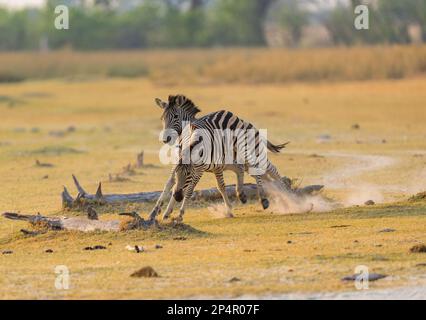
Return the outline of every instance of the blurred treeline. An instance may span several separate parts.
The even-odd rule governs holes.
[[[320,0],[123,0],[86,0],[48,0],[46,6],[40,9],[27,9],[16,11],[0,9],[0,50],[23,50],[71,48],[81,50],[106,49],[209,47],[240,46],[261,46],[278,44],[292,47],[307,46],[303,39],[309,36],[308,30],[310,26],[314,34],[320,29],[324,30],[325,41],[309,42],[314,45],[322,45],[375,43],[408,43],[417,38],[416,42],[424,42],[426,38],[426,0],[352,0],[342,1],[340,5],[323,8],[317,4]],[[354,27],[354,6],[368,2],[370,10],[370,30],[357,31]],[[55,30],[54,25],[54,7],[59,4],[70,4],[70,30]],[[286,40],[273,42],[269,39],[278,37]]]

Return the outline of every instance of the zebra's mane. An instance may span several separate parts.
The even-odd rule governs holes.
[[[173,107],[180,108],[185,112],[192,116],[194,116],[201,111],[190,99],[183,95],[170,95],[169,97],[168,104],[169,102],[169,107]]]

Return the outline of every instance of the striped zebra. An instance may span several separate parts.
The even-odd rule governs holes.
[[[182,122],[191,122],[196,120],[195,115],[201,111],[192,103],[192,101],[181,95],[179,96],[169,96],[169,103],[164,102],[160,99],[156,99],[157,104],[164,112],[161,118],[163,122],[163,143],[168,144],[174,143],[181,144],[180,137],[182,133]],[[243,190],[244,180],[244,166],[237,164],[217,164],[219,165],[211,166],[204,171],[215,174],[218,189],[221,194],[225,204],[229,208],[228,212],[228,216],[232,218],[231,205],[226,193],[223,175],[223,171],[229,170],[234,172],[237,178],[236,191],[237,197],[243,204],[247,202],[247,197]],[[165,199],[175,185],[178,176],[178,181],[186,181],[186,173],[190,172],[190,165],[182,164],[175,164],[172,169],[166,184],[155,206],[150,214],[150,220],[153,220],[161,211]],[[170,199],[166,210],[162,218],[166,220],[173,210],[176,201],[182,201],[175,187],[173,195]],[[179,100],[178,107],[174,107],[176,104],[176,99]],[[168,107],[173,105],[173,109]],[[172,141],[173,137],[176,140]]]
[[[253,129],[255,133],[253,137],[256,143],[255,151],[259,149],[259,132],[253,125],[242,120],[235,116],[229,111],[221,111],[212,113],[200,118],[195,117],[200,111],[189,99],[182,95],[170,96],[168,103],[164,102],[160,99],[156,99],[156,103],[164,111],[162,117],[164,130],[163,131],[163,143],[170,143],[176,141],[176,138],[181,136],[183,131],[182,123],[185,121],[191,123],[191,127],[199,127],[207,130],[220,129],[239,130],[244,133],[245,131]],[[186,181],[181,189],[175,189],[174,196],[170,201],[168,208],[165,213],[165,218],[170,212],[173,207],[175,200],[185,200],[182,204],[180,217],[183,215],[185,203],[190,197],[196,185],[204,172],[212,172],[216,174],[219,191],[221,191],[225,203],[227,207],[228,214],[232,215],[229,201],[224,191],[223,171],[224,167],[221,163],[212,162],[210,163],[204,163],[183,167],[180,164],[174,167],[167,183],[156,205],[150,215],[151,219],[155,218],[161,209],[165,196],[168,194],[175,183],[175,176],[177,169],[181,169],[181,177],[180,181]],[[263,189],[262,178],[266,173],[253,175],[257,182],[259,196],[264,209],[268,208],[269,202]],[[268,160],[266,168],[269,175],[275,180],[281,181],[281,177],[275,167]],[[233,141],[235,152],[241,149],[246,150],[247,140],[238,140],[236,136]],[[269,150],[276,153],[280,151],[286,144],[275,145],[267,141],[266,145]],[[250,159],[250,154],[243,153],[244,162],[246,170]],[[189,179],[185,176],[185,172],[191,172]],[[185,196],[181,195],[184,191]],[[196,135],[191,136],[193,139]]]

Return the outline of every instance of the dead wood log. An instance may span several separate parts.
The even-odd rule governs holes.
[[[103,221],[99,220],[91,220],[90,218],[64,217],[51,217],[43,216],[39,214],[35,215],[5,212],[2,216],[8,219],[26,221],[30,223],[38,231],[29,231],[25,229],[21,229],[21,232],[26,235],[35,236],[43,233],[49,230],[66,230],[87,232],[96,231],[110,231],[114,232],[138,229],[145,229],[153,227],[159,227],[157,221],[151,221],[145,220],[135,212],[127,213],[120,213],[119,215],[132,217],[133,219],[124,224],[119,220],[107,220]]]
[[[97,220],[91,220],[87,218],[78,218],[56,217],[51,217],[43,216],[39,214],[35,215],[13,213],[7,212],[3,213],[3,217],[8,219],[26,221],[30,223],[34,227],[41,230],[71,230],[87,232],[92,231],[98,230],[105,231],[120,231],[120,221],[118,220],[101,221]],[[29,234],[29,231],[25,230],[24,234]]]
[[[129,203],[146,203],[155,202],[161,194],[161,191],[145,192],[125,194],[103,194],[101,182],[95,194],[90,194],[85,191],[74,174],[72,176],[79,195],[75,198],[72,197],[65,186],[62,195],[62,203],[64,208],[84,208],[90,205],[96,204],[101,205],[106,204]],[[198,200],[210,201],[219,200],[222,198],[217,188],[211,188],[209,189],[198,190],[194,192],[193,199]],[[313,185],[301,188],[292,189],[292,192],[297,196],[301,197],[319,192],[323,189],[323,185]],[[248,199],[257,199],[257,185],[248,183],[250,184],[244,184],[244,189]],[[226,191],[230,199],[235,199],[236,197],[235,185],[226,185]]]

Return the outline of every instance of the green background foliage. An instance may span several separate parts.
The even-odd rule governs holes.
[[[346,5],[338,5],[327,9],[309,10],[309,0],[300,1],[290,0],[137,0],[129,1],[132,5],[116,7],[108,0],[99,1],[93,6],[75,4],[71,1],[49,0],[44,8],[15,10],[0,9],[0,50],[25,50],[38,49],[43,41],[52,49],[70,47],[80,50],[148,48],[162,48],[244,46],[266,46],[265,24],[271,23],[288,32],[291,40],[287,45],[296,47],[300,44],[304,27],[316,23],[325,27],[331,37],[331,44],[339,44],[352,45],[362,43],[372,44],[379,43],[410,43],[409,28],[412,24],[419,26],[422,31],[422,41],[426,40],[426,0],[379,0],[376,5],[370,5],[370,30],[359,31],[354,28],[354,6],[364,2],[352,0]],[[66,3],[70,9],[70,29],[65,31],[54,29],[55,5]]]

